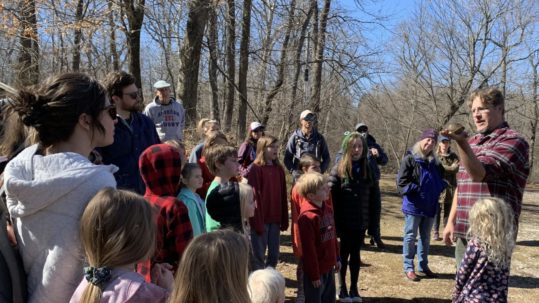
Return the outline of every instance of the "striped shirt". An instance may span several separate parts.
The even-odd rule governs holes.
[[[509,128],[505,121],[501,126],[487,135],[479,134],[471,137],[468,141],[474,153],[485,169],[485,178],[479,182],[474,182],[461,163],[457,176],[458,184],[457,211],[454,233],[456,237],[465,238],[469,225],[468,214],[475,201],[482,198],[493,197],[498,197],[509,203],[515,214],[515,224],[518,228],[518,221],[521,210],[523,193],[529,173],[529,165],[528,156],[529,146],[523,137],[517,132]]]

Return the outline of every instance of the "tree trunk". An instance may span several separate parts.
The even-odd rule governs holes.
[[[197,118],[198,80],[202,41],[206,24],[208,19],[208,15],[210,4],[210,0],[196,0],[189,2],[189,8],[188,19],[186,27],[186,34],[181,51],[181,57],[183,80],[183,87],[181,92],[181,96],[186,113],[186,118],[187,125],[195,125]]]
[[[144,10],[145,0],[124,0],[125,11],[127,16],[129,27],[126,31],[127,44],[129,61],[128,64],[128,70],[135,78],[137,87],[142,87],[141,82],[140,50],[140,38],[144,15]]]
[[[218,41],[216,7],[211,7],[209,14],[209,33],[208,42],[209,54],[210,58],[208,67],[209,79],[210,84],[211,88],[211,103],[210,118],[215,120],[220,121],[219,108],[219,92],[217,80],[218,55],[217,46]]]
[[[260,70],[259,75],[259,86],[256,93],[256,97],[254,99],[257,103],[257,112],[263,112],[262,106],[263,104],[262,97],[265,93],[266,89],[267,69],[268,69],[269,59],[271,55],[273,41],[272,36],[272,29],[275,12],[275,2],[271,2],[265,5],[269,5],[269,17],[267,22],[266,33],[262,45],[263,52],[262,57]]]
[[[249,49],[250,28],[251,22],[251,10],[252,0],[244,0],[242,23],[242,33],[240,45],[240,54],[239,77],[238,81],[239,93],[238,123],[236,139],[242,139],[246,132],[246,119],[248,98],[247,97],[247,75],[248,71]]]
[[[37,84],[39,80],[39,64],[38,60],[39,56],[38,33],[37,29],[36,6],[34,0],[24,0],[20,2],[20,10],[21,14],[20,18],[21,22],[20,51],[18,60],[17,77],[17,84],[24,86]]]
[[[285,127],[281,127],[280,137],[283,137],[289,134],[295,119],[295,107],[297,103],[297,98],[298,84],[301,71],[301,56],[303,52],[303,48],[309,23],[314,11],[314,6],[316,6],[316,1],[311,1],[311,5],[306,15],[302,25],[300,34],[298,40],[295,53],[295,66],[294,77],[292,81],[291,88],[291,95],[290,100],[291,104],[290,109],[288,113],[288,119]],[[282,143],[286,145],[286,142]]]
[[[324,7],[320,16],[320,25],[317,39],[316,46],[314,76],[313,91],[310,104],[310,107],[312,111],[318,114],[320,111],[320,96],[321,92],[322,72],[322,67],[324,59],[325,40],[326,34],[327,22],[330,8],[331,0],[324,0]]]
[[[531,85],[533,110],[534,115],[530,122],[530,149],[529,153],[530,157],[529,161],[530,171],[530,175],[532,175],[534,166],[534,155],[535,151],[536,139],[537,128],[539,121],[539,104],[538,95],[539,77],[538,73],[539,61],[539,57],[537,62],[534,62],[534,57],[536,56],[531,55],[529,59],[530,64],[532,72],[532,81]]]
[[[82,22],[84,18],[83,12],[84,4],[84,0],[78,0],[76,9],[75,18],[74,41],[72,52],[72,71],[79,71],[80,67],[81,53],[80,55],[81,45],[80,45],[82,38]]]
[[[227,24],[226,51],[227,73],[227,81],[225,105],[224,128],[225,132],[230,131],[232,124],[233,113],[235,92],[235,87],[234,83],[235,79],[235,0],[227,0],[228,7]]]
[[[281,55],[280,62],[278,69],[278,73],[276,81],[271,91],[266,96],[262,122],[263,125],[267,125],[269,118],[270,113],[272,110],[272,102],[273,100],[280,90],[284,82],[285,72],[285,67],[287,64],[287,55],[289,42],[292,29],[294,25],[295,11],[296,0],[291,0],[290,5],[290,11],[289,18],[285,35],[283,42]]]
[[[107,2],[108,6],[108,14],[110,30],[110,40],[109,45],[110,51],[112,58],[112,67],[114,71],[119,71],[119,58],[118,53],[116,47],[116,25],[114,19],[113,1],[109,1]]]

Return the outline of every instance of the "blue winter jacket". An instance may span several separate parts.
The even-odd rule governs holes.
[[[114,175],[117,182],[117,187],[119,188],[132,190],[142,195],[145,193],[145,186],[140,174],[138,161],[141,154],[146,148],[154,144],[161,143],[156,131],[155,125],[149,117],[137,112],[132,112],[130,121],[129,123],[125,120],[118,116],[118,121],[115,126],[114,143],[111,145],[97,149],[102,156],[104,164],[114,164],[120,169]]]
[[[408,152],[402,161],[397,177],[397,188],[399,193],[403,198],[402,212],[406,214],[419,216],[434,217],[437,211],[438,205],[438,199],[440,194],[447,185],[442,176],[442,166],[436,159],[428,160]]]

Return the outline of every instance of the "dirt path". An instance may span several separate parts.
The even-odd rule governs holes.
[[[363,302],[450,302],[451,291],[454,285],[454,248],[444,246],[441,242],[431,241],[431,250],[429,258],[429,264],[432,270],[440,274],[439,279],[424,279],[417,283],[406,280],[402,272],[402,233],[404,220],[400,210],[401,200],[395,191],[394,175],[383,176],[381,183],[383,209],[381,226],[383,239],[388,248],[382,252],[367,244],[361,253],[362,262],[367,263],[360,271],[360,292],[363,298]],[[531,188],[525,193],[517,245],[513,255],[510,283],[509,302],[539,302],[539,188]],[[290,244],[290,236],[288,232],[281,237],[281,262],[278,266],[278,270],[285,275],[287,288],[287,302],[294,302],[296,287],[296,279],[295,274],[296,264]]]

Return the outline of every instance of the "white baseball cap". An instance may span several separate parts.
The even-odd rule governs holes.
[[[156,89],[166,88],[171,86],[172,85],[167,82],[163,80],[158,80],[160,81],[155,82],[154,87]]]
[[[259,122],[252,122],[250,125],[250,130],[253,131],[259,128],[264,128],[266,127]]]
[[[312,111],[308,110],[305,110],[301,112],[300,116],[300,120],[304,120],[313,121],[316,116]]]

